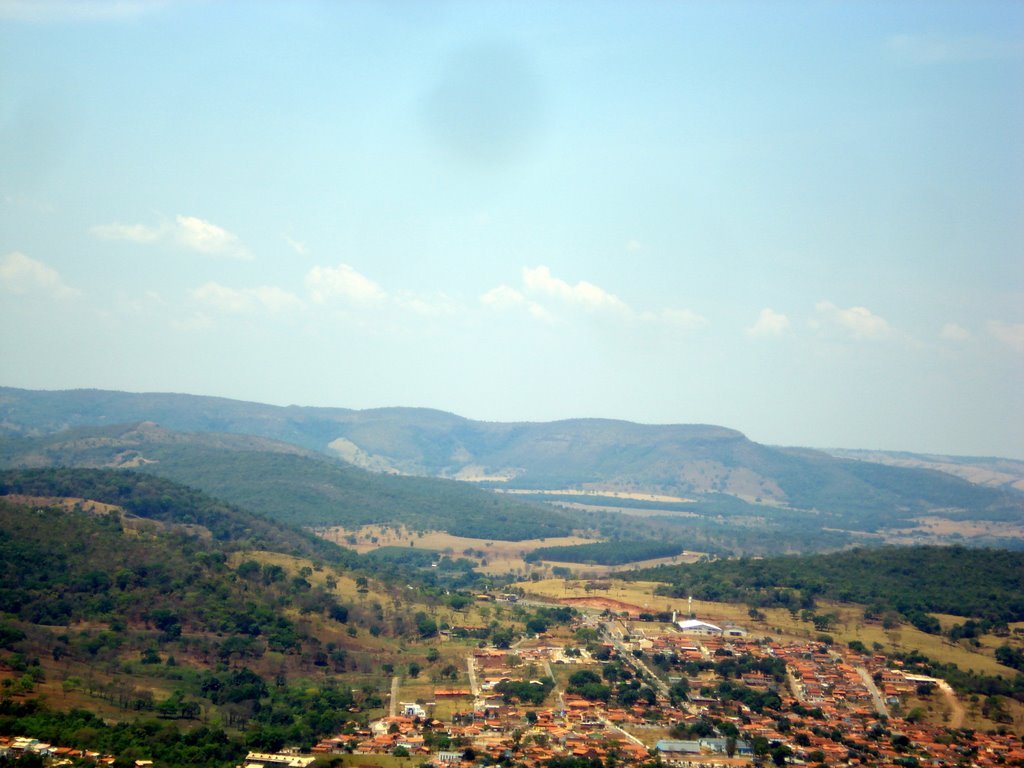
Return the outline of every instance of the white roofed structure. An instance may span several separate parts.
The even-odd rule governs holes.
[[[682,621],[678,621],[677,626],[683,633],[713,635],[714,634],[722,635],[723,631],[721,627],[696,619],[690,619]]]

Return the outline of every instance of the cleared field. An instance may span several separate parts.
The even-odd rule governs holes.
[[[486,540],[455,536],[441,531],[425,532],[413,532],[401,526],[367,526],[355,529],[340,527],[322,528],[315,531],[318,536],[363,554],[385,547],[406,547],[440,552],[454,559],[467,558],[474,561],[479,572],[491,575],[513,575],[524,576],[535,572],[542,576],[550,577],[552,567],[563,567],[571,570],[582,578],[598,578],[620,571],[659,565],[696,562],[703,553],[687,552],[671,557],[646,560],[611,566],[545,561],[541,563],[525,563],[524,557],[538,548],[596,543],[604,540],[574,536],[526,540],[514,542],[498,540]]]
[[[694,499],[676,496],[604,490],[569,489],[561,490],[554,489],[540,490],[512,489],[499,489],[499,492],[514,495],[546,495],[559,496],[616,498],[620,499],[659,503],[693,503]]]
[[[413,768],[422,764],[424,759],[420,756],[398,757],[382,754],[368,754],[364,755],[348,754],[330,755],[330,764],[343,766],[347,768]]]
[[[578,537],[564,537],[526,540],[517,542],[461,537],[438,531],[422,533],[410,531],[403,527],[387,526],[366,526],[355,529],[336,527],[317,529],[317,535],[361,553],[367,553],[379,548],[397,546],[438,551],[454,558],[466,557],[479,563],[478,571],[490,574],[526,573],[528,569],[522,558],[537,548],[551,546],[565,546],[590,543],[598,540]]]
[[[973,521],[954,520],[936,517],[919,517],[914,520],[917,526],[907,529],[891,529],[886,531],[886,535],[897,536],[901,535],[946,538],[957,534],[966,538],[983,537],[1024,538],[1024,529],[1019,523],[977,520]]]
[[[652,508],[625,507],[605,504],[558,501],[557,506],[571,509],[587,511],[609,511],[637,517],[660,516],[667,516],[693,518],[701,517],[697,513],[683,511]]]

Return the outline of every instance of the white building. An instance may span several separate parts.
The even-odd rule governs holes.
[[[316,757],[284,754],[256,753],[250,752],[245,759],[244,768],[306,768],[315,761]]]
[[[680,631],[686,634],[707,635],[723,635],[723,629],[715,625],[695,619],[690,619],[682,621],[675,622]]]

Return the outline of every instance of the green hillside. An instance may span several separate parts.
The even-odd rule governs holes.
[[[134,425],[75,429],[61,434],[35,438],[0,438],[0,465],[48,467],[67,466],[130,466],[137,472],[157,475],[189,485],[271,519],[299,526],[355,526],[377,523],[401,523],[415,530],[445,530],[456,535],[507,540],[567,535],[574,526],[568,517],[549,508],[504,497],[457,481],[376,474],[288,444],[250,436],[174,432],[149,423]]]
[[[320,658],[332,669],[346,669],[364,653],[345,641],[349,610],[332,592],[281,569],[232,567],[226,543],[188,532],[174,524],[138,525],[117,515],[0,500],[0,669],[8,670],[0,708],[0,733],[30,733],[56,741],[150,757],[167,766],[234,764],[245,752],[241,738],[229,737],[223,728],[242,729],[250,747],[275,748],[280,741],[266,730],[270,713],[301,741],[310,742],[329,729],[341,727],[354,700],[349,687],[339,689],[323,682],[295,687],[308,661]],[[54,688],[93,712],[67,715],[40,709],[38,695]],[[157,478],[142,478],[136,486],[128,480],[120,493],[127,506],[138,509],[149,505],[148,486]],[[181,520],[191,519],[189,491],[165,485],[168,508],[155,517],[174,518],[179,500],[183,505]],[[130,721],[149,718],[163,736],[156,741],[153,730]],[[98,713],[125,721],[110,727]],[[197,728],[201,718],[218,726]]]
[[[244,510],[167,479],[139,472],[72,468],[49,469],[0,470],[0,495],[17,494],[33,496],[83,498],[119,506],[139,517],[181,526],[201,526],[216,540],[231,548],[261,548],[352,565],[356,559],[353,553],[298,529]]]

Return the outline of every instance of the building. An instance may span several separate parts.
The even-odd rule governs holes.
[[[307,768],[315,761],[317,757],[274,753],[258,753],[250,752],[246,757],[243,768]]]
[[[689,619],[682,621],[678,621],[676,624],[680,631],[687,634],[705,635],[709,635],[719,636],[723,635],[723,629],[715,625],[696,619]]]

